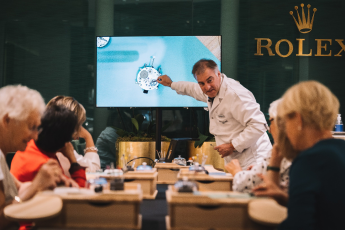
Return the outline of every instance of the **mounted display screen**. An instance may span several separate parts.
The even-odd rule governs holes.
[[[219,68],[221,68],[221,36],[145,36],[141,37],[97,37],[97,54],[96,107],[208,107],[205,102],[198,101],[191,97],[187,96],[179,95],[169,87],[165,87],[159,84],[156,80],[160,75],[168,75],[174,81],[185,81],[196,82],[192,74],[192,68],[195,63],[202,58],[211,59],[217,63]]]

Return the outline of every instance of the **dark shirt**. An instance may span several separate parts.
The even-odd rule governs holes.
[[[102,131],[96,142],[96,146],[98,149],[98,154],[100,158],[101,168],[105,169],[108,165],[109,167],[112,162],[116,165],[116,151],[115,144],[118,137],[118,136],[115,129],[111,127],[106,127],[106,129]]]
[[[214,97],[212,98],[208,97],[208,102],[210,102],[211,106],[212,107],[214,99],[216,99]]]
[[[288,210],[288,217],[279,227],[280,230],[284,229],[295,230],[301,229],[306,230],[312,229],[327,230],[332,230],[345,229],[345,141],[337,139],[327,139],[319,142],[312,147],[300,153],[293,162],[290,169],[290,180]]]

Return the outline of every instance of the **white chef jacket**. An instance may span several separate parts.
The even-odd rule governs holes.
[[[225,164],[229,163],[232,159],[238,159],[242,168],[245,169],[249,166],[263,161],[268,155],[272,148],[269,138],[266,132],[268,128],[264,115],[260,110],[260,106],[256,101],[252,93],[235,80],[227,77],[223,73],[221,86],[218,94],[214,99],[213,103],[208,102],[208,97],[202,91],[200,86],[196,83],[180,81],[171,83],[171,88],[179,94],[191,96],[200,101],[207,102],[209,111],[210,123],[210,133],[215,136],[217,146],[231,142],[236,150],[231,155],[224,158]]]

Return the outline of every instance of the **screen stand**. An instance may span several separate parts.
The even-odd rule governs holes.
[[[160,159],[159,158],[157,154],[157,151],[161,152],[161,139],[162,123],[162,112],[161,108],[156,108],[156,151],[155,156],[156,154],[156,159]]]
[[[188,160],[188,151],[187,153],[188,145],[188,141],[196,140],[200,140],[199,139],[191,138],[172,138],[168,149],[167,154],[169,157],[165,159],[165,162],[172,162],[174,158],[175,158],[180,155],[182,157]],[[172,153],[168,155],[168,154],[171,150]]]

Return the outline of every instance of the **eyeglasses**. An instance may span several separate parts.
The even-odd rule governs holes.
[[[43,129],[40,125],[39,127],[33,126],[33,127],[28,129],[32,132],[37,132],[39,135],[42,131]]]
[[[272,119],[269,119],[269,123],[270,123],[268,131],[271,132],[271,127],[270,127],[272,123],[274,120],[274,118],[270,118]]]

